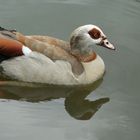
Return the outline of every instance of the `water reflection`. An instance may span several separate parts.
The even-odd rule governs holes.
[[[135,0],[136,2],[140,2],[140,0]]]
[[[87,120],[91,118],[99,109],[103,104],[109,101],[109,98],[102,98],[92,101],[91,101],[85,98],[101,84],[102,80],[100,80],[95,83],[91,85],[85,86],[64,86],[44,85],[41,84],[41,85],[26,83],[20,82],[16,82],[8,81],[10,82],[1,81],[0,84],[0,98],[3,99],[7,99],[22,100],[35,103],[33,102],[47,101],[51,101],[54,99],[65,98],[65,108],[69,115],[76,119],[81,120]]]

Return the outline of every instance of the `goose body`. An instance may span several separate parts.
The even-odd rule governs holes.
[[[70,63],[62,60],[58,60],[54,62],[49,58],[39,53],[33,52],[27,57],[28,56],[23,56],[17,57],[13,59],[7,60],[2,62],[0,65],[3,69],[4,74],[8,76],[8,77],[12,77],[13,79],[17,79],[21,81],[31,82],[46,83],[61,85],[70,85],[87,84],[91,83],[97,80],[103,76],[105,68],[104,63],[100,56],[97,56],[96,60],[86,63],[82,63],[82,64],[84,68],[85,69],[83,73],[79,75],[75,75],[72,71]]]
[[[97,26],[93,25],[86,25],[78,28],[73,32],[69,43],[64,41],[49,37],[41,36],[23,36],[22,34],[15,32],[10,32],[6,33],[2,31],[2,38],[0,35],[0,38],[5,39],[6,44],[0,41],[0,46],[4,46],[3,49],[0,49],[0,55],[10,56],[10,58],[2,61],[0,64],[0,75],[12,79],[28,82],[45,83],[61,85],[72,85],[89,84],[94,82],[99,79],[103,76],[105,70],[105,66],[103,61],[101,57],[93,51],[93,45],[91,44],[96,44],[101,45],[110,49],[114,49],[113,45],[109,43],[102,31]],[[17,45],[16,43],[20,44],[19,50],[14,49]],[[9,40],[14,42],[9,44]],[[17,54],[12,52],[17,50]],[[98,30],[100,31],[98,35]],[[93,35],[95,31],[95,36]],[[107,41],[107,45],[105,44]],[[8,38],[7,36],[8,33]]]

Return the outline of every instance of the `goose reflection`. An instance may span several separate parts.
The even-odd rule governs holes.
[[[61,86],[47,85],[39,84],[41,85],[36,84],[26,83],[21,82],[3,81],[0,82],[0,97],[1,99],[5,99],[22,100],[30,102],[50,101],[51,101],[54,99],[65,98],[65,108],[69,115],[76,119],[81,120],[88,120],[93,117],[95,113],[99,110],[101,106],[109,101],[109,98],[102,98],[92,101],[91,101],[85,98],[90,94],[101,84],[102,80],[100,80],[95,83],[91,85],[85,86]]]

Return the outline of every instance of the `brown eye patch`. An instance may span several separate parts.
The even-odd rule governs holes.
[[[101,34],[99,30],[95,28],[94,28],[88,32],[90,36],[94,39],[99,39],[101,36]]]

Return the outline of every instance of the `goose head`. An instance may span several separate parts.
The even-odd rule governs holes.
[[[85,26],[81,26],[73,31],[70,38],[70,43],[72,54],[76,56],[77,55],[89,55],[93,53],[94,51],[94,47],[95,45],[100,46],[113,50],[115,50],[115,47],[111,44],[107,38],[107,37],[99,27],[95,25],[83,25]]]

